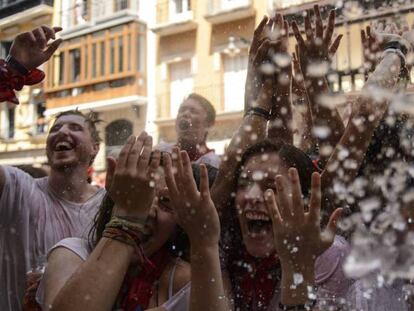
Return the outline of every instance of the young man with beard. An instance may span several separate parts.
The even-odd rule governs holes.
[[[26,275],[27,271],[41,267],[45,261],[44,257],[50,247],[62,239],[68,237],[85,237],[106,191],[90,185],[87,181],[87,169],[92,163],[99,150],[100,139],[95,124],[95,120],[77,111],[70,111],[58,115],[50,130],[46,143],[46,152],[51,169],[49,177],[34,179],[26,173],[14,167],[0,165],[0,310],[20,310],[22,298],[25,290]],[[25,69],[30,72],[49,59],[58,46],[61,40],[55,40],[48,44],[48,40],[55,39],[55,32],[62,29],[42,26],[32,31],[18,35],[9,51],[16,69]]]
[[[193,163],[203,163],[218,168],[220,164],[220,158],[215,154],[214,150],[208,148],[206,142],[209,129],[214,125],[216,114],[214,107],[207,99],[202,96],[195,93],[192,93],[186,98],[180,106],[175,123],[175,127],[177,135],[177,144],[171,144],[162,142],[154,148],[161,151],[171,153],[174,146],[178,146],[181,150],[185,150]]]

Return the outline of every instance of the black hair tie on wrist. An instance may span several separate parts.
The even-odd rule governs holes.
[[[387,43],[386,42],[384,49],[384,51],[388,49],[395,49],[399,50],[406,56],[408,52],[408,51],[407,47],[400,43],[401,42],[395,41],[391,41]]]
[[[262,117],[268,121],[269,119],[270,121],[270,112],[262,108],[258,107],[251,107],[246,111],[245,116],[250,115],[256,115]]]
[[[29,74],[29,70],[23,66],[20,62],[16,60],[13,56],[9,54],[5,60],[8,66],[9,66],[20,74],[24,76],[28,75]]]

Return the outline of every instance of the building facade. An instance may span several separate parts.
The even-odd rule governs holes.
[[[174,120],[179,105],[190,92],[196,92],[208,98],[214,105],[217,111],[217,122],[209,137],[209,145],[221,154],[240,122],[244,105],[244,88],[247,69],[248,46],[252,39],[254,29],[265,14],[271,16],[275,12],[282,13],[289,21],[296,17],[301,22],[304,10],[312,8],[315,3],[332,8],[337,7],[336,33],[345,35],[333,62],[333,68],[328,77],[333,90],[353,96],[357,94],[364,84],[363,51],[359,32],[373,21],[393,21],[400,25],[412,25],[414,13],[410,13],[414,7],[414,1],[350,1],[268,0],[157,0],[156,9],[156,23],[150,28],[157,34],[156,88],[155,92],[157,101],[156,119],[160,140],[175,141]],[[290,40],[290,48],[293,52],[296,42],[291,33]]]
[[[5,103],[0,104],[0,164],[25,165],[23,164],[40,165],[47,162],[44,150],[45,135],[47,128],[44,114],[46,107],[46,101],[43,89],[43,84],[30,87],[26,87],[18,94],[20,105],[16,107],[13,104]],[[12,41],[19,33],[27,31],[45,24],[50,25],[53,15],[54,0],[24,0],[20,1],[4,0],[0,2],[0,57],[5,58],[9,51]]]
[[[94,167],[97,172],[105,170],[105,157],[120,147],[131,133],[137,134],[145,128],[156,140],[175,141],[174,120],[182,100],[191,92],[199,93],[209,99],[217,109],[217,121],[209,136],[209,146],[221,154],[242,118],[248,49],[255,27],[265,14],[269,16],[276,11],[284,14],[289,21],[296,16],[301,20],[301,15],[315,3],[337,9],[336,33],[345,35],[333,62],[333,68],[328,77],[333,90],[355,96],[364,84],[364,73],[360,30],[373,21],[395,21],[399,26],[412,24],[414,20],[414,0],[393,1],[389,0],[376,1],[242,0],[53,0],[2,0],[0,4],[0,57],[6,57],[13,38],[19,33],[43,25],[61,25],[64,29],[60,35],[64,41],[53,57],[43,68],[46,73],[46,80],[40,85],[25,88],[19,93],[20,105],[16,107],[6,104],[0,105],[0,164],[43,164],[47,162],[44,150],[48,122],[59,112],[76,108],[85,112],[93,109],[103,121],[100,130],[104,139]],[[295,40],[291,35],[290,49],[294,48]]]
[[[101,1],[63,0],[55,4],[54,23],[62,26],[63,30],[60,35],[63,41],[53,58],[45,67],[47,76],[44,87],[44,91],[46,95],[46,107],[45,116],[51,117],[61,112],[72,109],[77,109],[83,112],[93,111],[102,122],[98,125],[103,141],[94,165],[95,171],[104,171],[106,157],[123,145],[129,136],[144,129],[146,120],[147,99],[146,56],[147,52],[146,37],[147,28],[146,23],[141,17],[145,11],[145,6],[141,6],[146,1],[130,0],[105,0]]]

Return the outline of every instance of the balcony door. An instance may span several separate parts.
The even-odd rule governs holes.
[[[170,64],[169,66],[170,80],[170,117],[175,118],[178,112],[179,107],[184,99],[192,92],[193,88],[193,79],[191,73],[191,63],[189,59],[188,61],[184,61]]]
[[[245,85],[247,70],[247,65],[248,59],[246,54],[237,54],[233,56],[223,54],[224,76],[224,107],[225,111],[238,111],[243,110],[244,104],[244,91]]]
[[[191,14],[191,0],[170,0],[169,11],[169,15],[170,21],[178,20],[182,20],[190,18]]]

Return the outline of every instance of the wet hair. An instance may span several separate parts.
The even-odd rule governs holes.
[[[102,237],[106,224],[110,221],[114,205],[115,205],[107,192],[102,202],[98,212],[95,217],[93,225],[89,233],[89,246],[93,249]],[[163,246],[174,256],[189,260],[190,243],[188,237],[181,227],[177,224],[176,228],[176,232]],[[215,179],[218,169],[206,164],[208,175],[209,183],[211,187]],[[196,182],[197,188],[199,188],[200,180],[200,166],[197,164],[192,164],[193,176]]]
[[[196,101],[199,105],[203,107],[207,114],[207,123],[209,127],[213,126],[215,123],[216,116],[216,112],[214,107],[210,101],[204,97],[196,93],[190,93],[186,99],[192,99]]]
[[[102,141],[102,137],[101,139],[100,134],[97,128],[97,124],[98,124],[103,121],[102,120],[98,118],[98,116],[96,112],[90,111],[86,114],[83,113],[77,109],[73,110],[70,110],[62,112],[56,115],[55,119],[55,123],[60,117],[71,115],[79,116],[85,119],[85,121],[88,125],[91,135],[93,141],[98,144]]]
[[[242,156],[236,172],[234,188],[234,195],[222,212],[220,248],[221,249],[220,258],[223,267],[226,267],[235,295],[236,307],[242,305],[244,297],[240,297],[239,279],[247,272],[247,268],[242,262],[245,252],[242,235],[238,218],[238,213],[235,201],[235,194],[237,191],[237,182],[244,167],[252,157],[272,153],[276,153],[287,167],[295,167],[298,171],[302,192],[305,197],[310,194],[311,182],[311,177],[313,172],[317,171],[310,158],[303,152],[292,145],[281,142],[272,142],[267,139],[252,146],[245,151]],[[268,272],[270,276],[280,278],[280,270],[278,266],[274,266],[274,270]]]
[[[308,196],[311,185],[311,179],[312,173],[316,171],[316,169],[310,157],[305,154],[304,152],[292,145],[281,142],[277,142],[275,143],[268,140],[265,140],[252,146],[246,150],[242,156],[240,163],[236,172],[236,177],[239,178],[242,171],[248,160],[254,156],[261,155],[268,153],[277,153],[287,167],[293,167],[297,169],[301,186],[302,193],[305,197]]]

